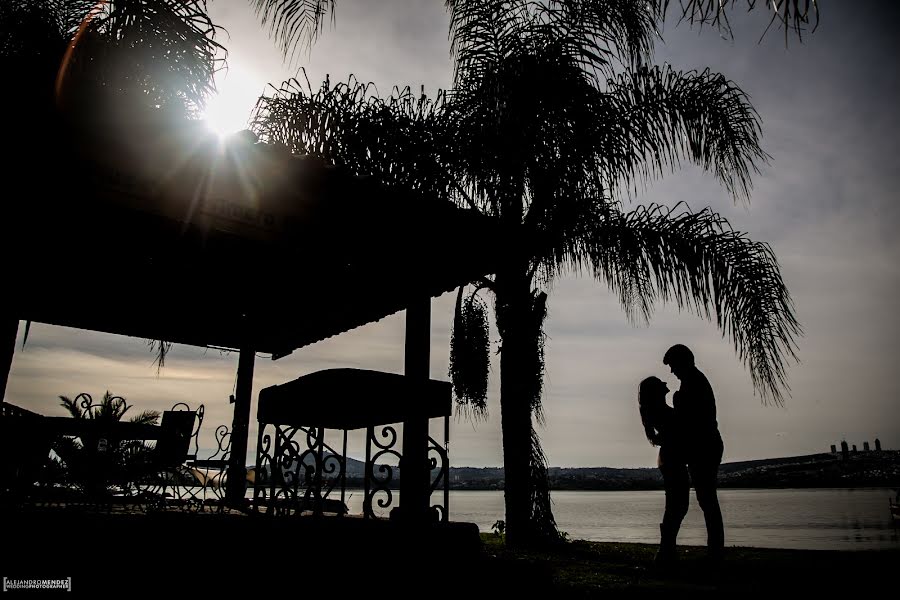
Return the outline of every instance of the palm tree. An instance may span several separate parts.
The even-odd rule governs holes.
[[[624,0],[551,2],[449,1],[452,47],[456,59],[455,88],[432,101],[405,88],[382,100],[354,80],[332,87],[328,80],[318,91],[293,80],[258,104],[253,126],[263,139],[344,164],[354,171],[450,200],[498,219],[502,232],[500,265],[494,275],[476,282],[469,294],[460,288],[451,349],[451,374],[458,401],[476,415],[484,415],[488,366],[486,309],[478,294],[491,294],[500,340],[500,377],[507,533],[510,544],[559,538],[550,507],[545,460],[534,425],[542,421],[543,328],[550,285],[562,273],[585,270],[615,291],[631,317],[648,319],[656,300],[670,301],[715,321],[730,338],[763,398],[781,402],[786,360],[794,357],[794,338],[801,333],[771,247],[750,240],[709,209],[691,213],[685,206],[622,208],[638,184],[691,160],[716,177],[737,201],[749,198],[751,175],[766,157],[759,147],[759,118],[738,85],[712,72],[678,72],[666,66],[651,66],[658,14],[652,5]]]
[[[153,447],[138,440],[99,440],[84,435],[80,441],[73,437],[61,437],[54,442],[53,449],[58,457],[68,480],[91,497],[97,497],[107,493],[111,486],[126,486],[140,478],[152,462]],[[122,421],[126,412],[131,408],[122,397],[113,395],[107,390],[99,404],[94,405],[90,395],[82,393],[72,399],[60,395],[61,404],[73,418],[109,425]],[[157,425],[161,414],[156,411],[144,411],[129,419],[130,422],[145,425]]]

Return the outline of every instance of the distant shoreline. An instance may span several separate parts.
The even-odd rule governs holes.
[[[722,464],[719,471],[719,487],[723,489],[858,488],[900,488],[900,451],[886,450],[852,453],[845,458],[840,454],[830,453],[735,462]],[[575,468],[553,467],[547,470],[551,491],[631,491],[663,489],[662,476],[657,468],[635,468],[625,469],[606,467]],[[450,469],[451,490],[503,490],[504,478],[502,468],[479,468],[462,467]]]
[[[900,488],[900,450],[851,452],[845,459],[841,454],[827,453],[724,463],[719,468],[718,485],[722,489],[892,488]],[[551,491],[624,491],[663,490],[663,481],[658,468],[570,467],[550,467],[547,472]],[[504,471],[502,467],[451,467],[449,471],[450,489],[455,491],[470,490],[487,491],[504,489]],[[348,457],[345,488],[363,488],[365,467],[361,461]],[[395,492],[399,487],[400,469],[394,466],[388,487]]]

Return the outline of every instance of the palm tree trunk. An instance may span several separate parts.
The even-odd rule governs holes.
[[[542,318],[535,318],[536,307],[527,270],[523,269],[518,272],[497,273],[496,302],[496,318],[501,340],[501,423],[503,444],[505,484],[504,488],[507,544],[520,546],[555,535],[556,531],[547,496],[546,471],[543,464],[533,464],[537,456],[541,455],[537,437],[533,435],[532,412],[540,393],[543,371],[539,358],[541,354],[540,341]],[[548,508],[535,512],[533,503],[540,500]],[[536,474],[545,481],[535,481]]]
[[[501,420],[505,484],[504,490],[507,542],[512,545],[521,545],[529,541],[531,528],[530,459],[531,410],[529,400],[521,378],[516,376],[525,366],[521,344],[517,344],[515,335],[503,336],[503,346],[501,354]]]

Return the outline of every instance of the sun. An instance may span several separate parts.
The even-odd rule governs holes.
[[[208,128],[219,136],[224,137],[248,127],[248,121],[254,106],[265,85],[257,75],[255,71],[235,62],[231,62],[227,70],[222,71],[216,75],[217,94],[209,100],[203,116]]]

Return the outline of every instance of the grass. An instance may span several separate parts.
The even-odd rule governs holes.
[[[596,597],[614,595],[647,595],[679,593],[694,595],[751,594],[755,596],[800,592],[817,594],[854,593],[896,588],[896,570],[900,565],[900,548],[882,551],[857,551],[853,552],[767,549],[739,547],[727,547],[724,563],[714,568],[706,563],[704,547],[681,547],[679,565],[666,571],[656,568],[653,561],[657,549],[655,545],[572,541],[551,549],[526,551],[507,548],[502,538],[492,534],[481,534],[489,572],[524,589],[542,593],[551,592],[557,597]]]

